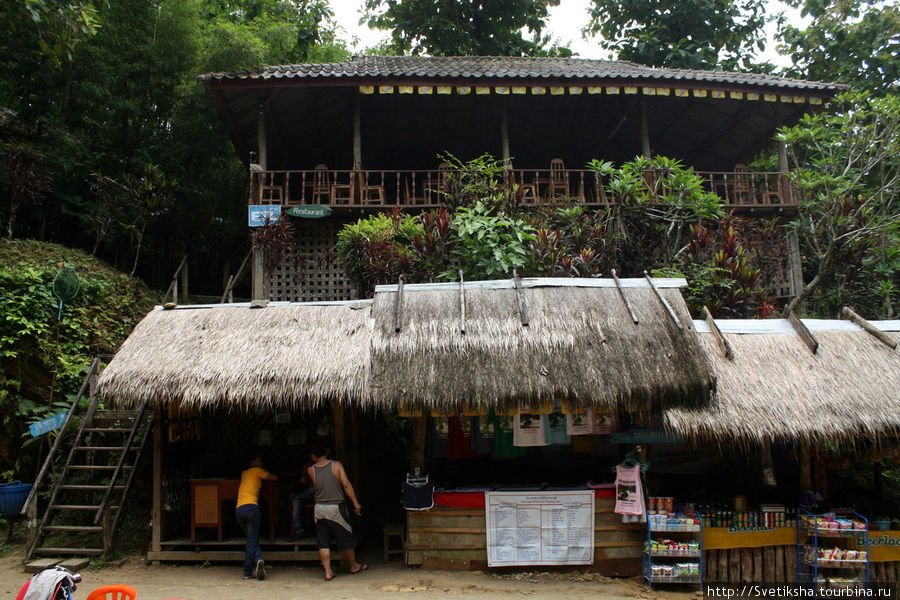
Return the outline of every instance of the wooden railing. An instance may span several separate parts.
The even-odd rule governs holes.
[[[322,205],[334,208],[367,207],[371,208],[388,207],[431,208],[445,205],[453,190],[454,171],[428,170],[387,171],[363,170],[307,170],[303,171],[251,171],[249,204],[293,206],[304,205]],[[518,198],[523,205],[548,205],[573,202],[591,206],[607,206],[617,203],[617,198],[608,191],[606,183],[595,171],[580,169],[553,170],[547,169],[513,169],[505,173],[504,183],[516,190]],[[707,190],[721,197],[726,208],[772,208],[797,206],[790,182],[784,173],[737,171],[732,172],[697,172]]]

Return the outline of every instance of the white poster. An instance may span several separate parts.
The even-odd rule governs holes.
[[[594,535],[594,491],[581,491],[519,492],[485,492],[488,566],[547,565],[584,565],[593,563]]]

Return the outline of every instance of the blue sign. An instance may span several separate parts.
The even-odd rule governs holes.
[[[67,416],[66,411],[57,415],[33,424],[29,425],[29,431],[32,437],[37,437],[57,429],[62,426]]]
[[[272,223],[279,219],[282,211],[281,205],[250,205],[248,208],[248,226],[253,227],[265,226],[267,220]]]

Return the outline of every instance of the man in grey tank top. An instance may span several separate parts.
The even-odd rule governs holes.
[[[351,501],[357,515],[361,514],[361,507],[341,463],[328,458],[328,445],[320,441],[313,444],[310,450],[310,456],[313,463],[308,469],[307,473],[315,489],[315,503],[314,516],[317,540],[317,547],[324,571],[324,577],[328,582],[337,576],[331,567],[331,543],[334,542],[337,550],[343,552],[350,567],[350,573],[355,574],[368,569],[368,565],[356,561],[352,531],[348,519],[349,515],[342,514],[341,510],[345,497]]]

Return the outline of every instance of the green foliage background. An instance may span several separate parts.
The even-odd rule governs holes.
[[[27,424],[57,413],[69,404],[68,397],[76,392],[94,355],[113,353],[154,304],[154,299],[143,283],[113,269],[83,252],[41,242],[0,240],[0,473],[12,471],[21,479],[27,480],[30,456],[26,449],[32,442],[27,432]],[[75,268],[80,281],[79,294],[63,307],[62,319],[58,321],[58,300],[52,292],[53,280],[63,266]]]

